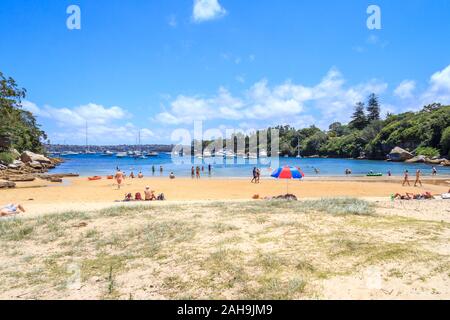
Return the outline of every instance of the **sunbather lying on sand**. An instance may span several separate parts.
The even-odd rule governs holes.
[[[27,212],[21,204],[9,204],[0,209],[0,217],[8,216],[17,214],[21,212]]]
[[[404,196],[398,193],[394,195],[394,199],[401,200],[425,200],[432,199],[434,198],[432,194],[430,192],[426,192],[422,194],[405,193],[407,194]]]

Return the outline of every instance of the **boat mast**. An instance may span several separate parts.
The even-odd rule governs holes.
[[[88,123],[86,119],[85,133],[86,137],[85,136],[86,144],[86,153],[90,152],[89,151],[88,140]]]

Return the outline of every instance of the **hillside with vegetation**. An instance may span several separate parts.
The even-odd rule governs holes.
[[[15,160],[15,156],[10,152],[14,149],[20,153],[26,150],[39,153],[44,153],[42,142],[47,136],[37,123],[34,115],[30,112],[23,109],[20,102],[26,97],[26,90],[18,87],[14,79],[5,77],[0,71],[0,162],[9,163]]]
[[[314,156],[342,158],[386,159],[386,155],[397,145],[416,154],[431,157],[450,157],[450,106],[443,106],[439,104],[428,105],[418,112],[406,112],[398,115],[388,114],[383,121],[380,117],[380,105],[377,97],[373,94],[368,99],[367,108],[363,102],[357,103],[351,121],[347,124],[342,124],[338,122],[332,123],[326,131],[322,130],[314,126],[298,130],[289,126],[276,126],[280,133],[280,148],[281,154],[295,156],[299,150],[302,156]]]

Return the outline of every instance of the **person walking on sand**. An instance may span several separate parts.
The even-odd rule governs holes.
[[[198,165],[196,168],[196,178],[199,179],[200,179],[200,168]]]
[[[259,168],[257,168],[256,173],[256,183],[259,184],[260,182],[261,172]]]
[[[118,189],[122,188],[121,187],[121,185],[124,179],[124,173],[121,172],[120,169],[118,169],[115,175],[115,179],[118,185]]]
[[[405,186],[405,184],[409,184],[407,185],[410,186],[409,177],[409,171],[407,170],[405,170],[404,174],[404,178],[402,186]]]
[[[253,171],[252,173],[253,177],[251,181],[251,183],[256,183],[257,181],[257,168],[255,167],[254,166]]]
[[[416,179],[414,185],[415,188],[417,185],[418,184],[420,184],[420,187],[422,187],[421,176],[421,172],[422,171],[418,170],[416,172]]]

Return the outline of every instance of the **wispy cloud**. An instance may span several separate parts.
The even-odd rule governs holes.
[[[167,22],[170,27],[175,28],[179,25],[178,24],[177,17],[173,14],[171,15],[167,18]]]
[[[414,97],[413,96],[413,91],[415,90],[416,86],[416,82],[411,80],[403,80],[394,91],[394,95],[402,99],[406,99]]]
[[[207,97],[201,95],[189,96],[181,95],[171,102],[167,110],[157,115],[155,120],[163,121],[172,125],[188,124],[196,120],[254,120],[266,124],[268,120],[277,122],[291,121],[302,122],[298,120],[307,117],[310,121],[314,114],[320,114],[322,119],[326,119],[345,121],[349,116],[355,103],[365,99],[367,95],[373,92],[380,94],[387,89],[388,84],[374,80],[353,86],[347,86],[344,77],[337,69],[333,67],[316,86],[306,86],[288,81],[271,87],[267,78],[256,82],[239,96],[234,96],[225,88],[221,87],[216,95]]]
[[[222,17],[228,13],[220,4],[218,0],[194,0],[193,13],[192,17],[194,21],[198,23],[202,22],[216,19]]]

